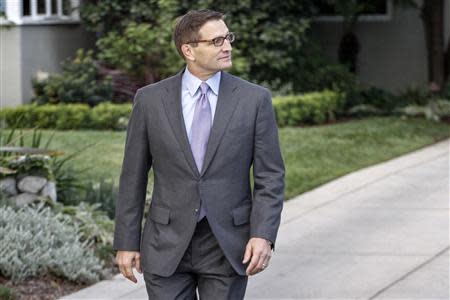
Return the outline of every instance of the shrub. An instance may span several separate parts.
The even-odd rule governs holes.
[[[92,182],[88,184],[85,193],[83,201],[93,204],[100,204],[99,208],[106,213],[113,220],[115,216],[115,205],[118,194],[118,187],[115,185],[113,180],[107,180],[103,179],[98,182]]]
[[[53,212],[50,208],[40,205],[36,207],[23,207],[16,211],[10,207],[6,206],[0,207],[0,272],[3,276],[8,277],[15,281],[19,281],[48,272],[61,276],[73,281],[89,283],[98,281],[102,276],[102,263],[95,255],[88,242],[80,242],[80,235],[78,226],[70,220],[68,216]]]
[[[131,112],[131,105],[128,104],[118,105],[111,104],[110,102],[106,102],[100,104],[92,109],[90,116],[91,120],[92,128],[99,129],[126,129],[126,126],[128,117]],[[124,117],[126,120],[125,122],[123,121]]]
[[[399,94],[398,98],[403,100],[400,103],[404,105],[401,106],[412,105],[426,105],[430,101],[431,97],[430,93],[425,89],[413,86],[409,86]]]
[[[56,204],[54,207],[55,210],[69,216],[73,222],[77,224],[80,230],[80,240],[84,242],[85,241],[98,245],[105,246],[112,246],[114,222],[109,218],[104,211],[100,210],[101,204],[90,204],[82,202],[75,206],[65,206]]]
[[[13,292],[8,288],[4,286],[0,286],[0,300],[12,300],[16,299],[16,298]]]
[[[392,113],[396,108],[403,107],[416,103],[420,103],[427,102],[426,97],[421,89],[410,88],[406,90],[398,96],[386,90],[373,86],[366,88],[357,85],[346,91],[346,99],[344,104],[342,113],[345,115],[367,115],[365,116],[374,115],[387,115]]]
[[[445,100],[449,100],[450,102],[450,79],[449,79],[444,86],[442,92],[442,96]]]
[[[294,126],[302,123],[313,124],[322,123],[328,120],[333,120],[335,112],[339,109],[343,102],[344,98],[343,94],[327,90],[323,92],[313,92],[302,95],[282,96],[273,98],[273,101],[277,122],[279,126]]]
[[[78,49],[75,57],[72,61],[68,60],[62,62],[62,73],[51,75],[45,78],[38,78],[44,76],[38,76],[32,79],[32,85],[36,96],[31,101],[37,104],[55,103],[70,103],[83,102],[93,106],[103,101],[111,100],[112,96],[112,92],[111,77],[102,78],[97,65],[93,57],[93,51],[89,49],[86,53],[83,49]]]
[[[346,66],[338,64],[329,64],[314,70],[311,70],[309,76],[305,76],[303,80],[304,90],[313,91],[331,90],[345,92],[347,93],[352,90],[360,84],[356,76],[348,70]]]
[[[52,104],[38,105],[34,104],[28,105],[24,105],[12,108],[5,108],[0,111],[0,119],[6,122],[6,126],[10,127],[25,128],[37,127],[63,130],[70,129],[110,129],[114,130],[126,128],[127,121],[132,109],[132,104],[121,104],[103,103],[91,109],[87,104]]]

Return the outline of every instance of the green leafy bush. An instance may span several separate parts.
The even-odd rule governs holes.
[[[450,101],[450,79],[449,79],[444,86],[442,92],[442,97],[447,100]]]
[[[131,112],[131,104],[113,104],[109,102],[105,102],[100,104],[93,108],[90,114],[90,124],[92,124],[91,129],[116,129],[121,130],[126,129],[128,118]]]
[[[274,97],[274,106],[276,111],[278,124],[279,126],[292,125],[296,125],[300,123],[321,123],[335,118],[337,112],[341,111],[345,100],[345,93],[326,90],[325,91],[308,93],[301,95],[280,96]],[[126,123],[132,108],[131,104],[121,104],[103,103],[88,111],[80,104],[74,106],[67,104],[63,110],[63,119],[67,115],[66,111],[75,110],[79,110],[78,117],[72,119],[70,129],[85,129],[89,128],[102,129],[122,129],[126,128]],[[0,112],[0,119],[6,120],[7,125],[16,120],[15,117],[25,116],[16,126],[25,128],[35,126],[39,124],[45,124],[45,128],[68,129],[69,126],[60,126],[58,105],[52,105],[55,110],[53,114],[54,118],[52,123],[41,121],[47,117],[46,109],[42,110],[45,105],[40,106],[32,105],[24,105],[17,108],[7,108]]]
[[[431,98],[431,96],[428,90],[414,86],[409,86],[401,92],[398,96],[399,99],[402,99],[401,104],[404,104],[400,106],[413,105],[427,105]]]
[[[313,66],[311,62],[311,67],[302,70],[302,75],[297,85],[300,85],[294,89],[300,91],[308,91],[310,92],[326,90],[326,89],[348,93],[349,91],[353,91],[360,83],[357,77],[353,73],[349,72],[346,66],[338,64],[328,64],[319,57],[316,59],[320,61]]]
[[[71,206],[55,205],[54,209],[57,211],[69,216],[73,222],[77,224],[80,230],[80,240],[84,242],[95,243],[97,248],[98,244],[102,246],[112,245],[114,224],[112,220],[108,218],[107,213],[101,210],[100,211],[101,203],[93,204],[82,202],[75,206]]]
[[[279,126],[294,126],[302,123],[313,124],[322,123],[328,120],[333,120],[335,113],[341,106],[344,100],[344,94],[326,90],[322,92],[314,92],[301,95],[285,96],[275,97],[273,101],[277,122]]]
[[[446,100],[442,99],[435,99],[437,100],[432,100],[426,105],[410,105],[403,107],[398,108],[394,110],[394,113],[405,117],[421,117],[425,118],[429,120],[437,121],[444,120],[450,120],[450,102]]]
[[[59,213],[54,213],[50,208],[40,205],[36,207],[22,207],[16,211],[10,207],[6,206],[0,207],[0,274],[15,281],[20,281],[29,277],[38,276],[43,273],[49,272],[73,281],[89,283],[95,282],[102,278],[102,263],[95,255],[88,241],[80,242],[81,236],[77,224],[72,222],[69,217]]]
[[[0,285],[0,300],[12,300],[16,299],[16,298],[13,292],[9,288]]]
[[[378,114],[390,114],[394,108],[407,105],[407,99],[397,97],[392,93],[377,87],[372,86],[368,88],[356,87],[348,96],[345,103],[343,111],[346,115],[354,107],[365,107],[363,106],[369,107],[371,106],[375,108]]]
[[[115,185],[113,180],[107,180],[103,179],[98,182],[92,182],[88,184],[84,194],[84,201],[91,204],[98,204],[100,209],[106,213],[113,220],[115,216],[115,204],[117,199],[118,193],[118,186]]]
[[[127,121],[132,109],[132,104],[114,104],[106,102],[91,109],[87,104],[52,104],[38,105],[34,104],[28,105],[23,105],[12,108],[5,108],[0,111],[0,120],[4,121],[8,127],[25,128],[37,127],[42,128],[49,128],[62,130],[73,129],[110,129],[114,130],[126,128]]]
[[[55,103],[75,103],[84,102],[91,106],[97,105],[99,102],[111,100],[113,94],[112,90],[111,77],[102,78],[97,65],[93,57],[93,51],[89,49],[86,53],[83,49],[78,49],[75,57],[72,61],[68,60],[62,62],[62,73],[51,75],[46,78],[41,78],[37,77],[32,79],[32,85],[36,96],[31,101],[37,104]]]

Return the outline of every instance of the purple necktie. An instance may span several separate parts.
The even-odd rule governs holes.
[[[210,104],[207,96],[207,92],[209,88],[208,83],[202,82],[200,86],[201,94],[199,98],[196,103],[192,124],[191,126],[190,143],[193,155],[199,172],[201,172],[202,168],[211,128],[212,121]],[[199,222],[206,214],[206,212],[201,201],[200,206],[200,212],[198,218]]]

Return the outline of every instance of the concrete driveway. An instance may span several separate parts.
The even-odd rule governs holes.
[[[267,270],[250,278],[245,299],[449,299],[449,194],[449,151],[450,139],[404,156],[349,174],[302,195],[285,203],[281,225],[274,254]],[[112,280],[102,282],[62,299],[147,299],[144,283],[141,276],[137,285],[127,281],[119,275]]]

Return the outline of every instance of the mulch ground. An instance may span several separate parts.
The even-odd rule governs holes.
[[[75,283],[66,279],[55,276],[51,274],[47,274],[42,276],[34,278],[30,278],[21,282],[13,283],[10,279],[0,276],[0,285],[9,288],[14,294],[14,300],[53,300],[80,290],[89,286],[89,284],[85,284]],[[119,272],[117,267],[108,267],[108,273],[112,274],[116,274]]]

